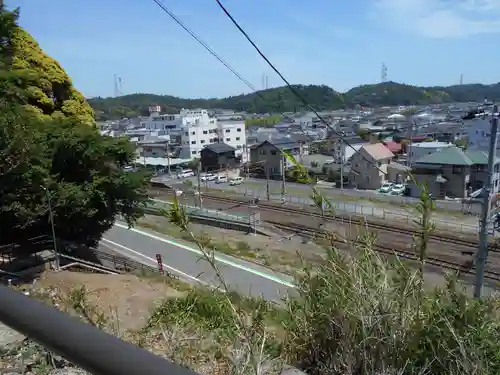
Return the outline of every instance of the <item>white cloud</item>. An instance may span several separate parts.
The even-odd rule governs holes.
[[[500,33],[500,0],[377,0],[374,15],[382,22],[419,35],[432,38],[454,38],[472,35]]]

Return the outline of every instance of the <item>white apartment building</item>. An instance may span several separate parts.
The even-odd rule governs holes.
[[[236,150],[235,154],[242,157],[242,161],[246,162],[247,158],[246,145],[246,130],[244,121],[218,121],[217,118],[210,116],[206,109],[182,109],[179,114],[166,114],[160,115],[160,106],[153,106],[149,108],[151,117],[141,122],[141,126],[150,132],[165,131],[166,134],[181,134],[181,148],[180,157],[186,159],[200,157],[200,153],[204,146],[215,143],[225,143],[235,148]]]
[[[246,141],[246,131],[244,122],[219,122],[215,121],[215,123],[203,124],[191,124],[183,127],[183,133],[181,137],[182,149],[180,158],[195,158],[200,157],[200,153],[204,146],[214,143],[226,143],[236,149],[235,156],[241,156],[243,162],[247,162]]]
[[[152,106],[149,108],[150,112],[150,117],[140,122],[142,127],[149,131],[156,131],[160,130],[169,131],[175,129],[179,129],[186,126],[193,125],[215,124],[217,120],[209,116],[207,110],[201,109],[196,109],[190,110],[182,109],[179,114],[160,114],[160,106]]]

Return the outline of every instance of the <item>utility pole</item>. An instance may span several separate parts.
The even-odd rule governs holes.
[[[171,167],[170,156],[169,145],[170,141],[167,141],[167,148],[166,152],[167,160],[168,174],[170,177],[171,171]]]
[[[476,279],[474,289],[474,298],[480,298],[484,281],[484,273],[488,255],[488,228],[491,219],[490,214],[491,199],[493,187],[493,180],[496,157],[496,150],[498,126],[498,109],[497,105],[493,105],[492,114],[488,163],[488,178],[482,192],[483,197],[480,226],[480,237],[479,248],[476,255]]]
[[[270,175],[269,166],[267,162],[267,160],[264,165],[265,166],[266,180],[266,190],[267,200],[270,201],[270,185],[269,187],[270,181]]]
[[[60,263],[59,254],[57,246],[57,240],[56,236],[54,219],[52,205],[52,198],[51,193],[49,189],[42,186],[42,189],[46,192],[47,202],[48,200],[49,215],[51,226],[53,241],[54,252],[55,262],[55,270],[59,271],[60,267]]]
[[[415,122],[413,119],[411,120],[409,142],[408,147],[406,151],[407,155],[407,166],[411,168],[411,160],[412,142],[414,134],[414,128],[416,128],[415,123]]]
[[[345,156],[345,146],[342,142],[341,145],[341,159],[340,178],[340,186],[341,190],[343,190],[344,184],[344,174]]]
[[[201,163],[202,162],[198,161],[197,170],[197,187],[199,203],[199,207],[200,209],[202,208],[202,204],[201,187]]]
[[[282,175],[281,194],[281,198],[283,202],[285,200],[286,190],[286,159],[284,155],[282,157]]]

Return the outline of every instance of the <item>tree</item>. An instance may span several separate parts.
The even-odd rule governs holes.
[[[101,136],[94,126],[93,111],[80,93],[72,87],[71,81],[59,64],[44,53],[30,35],[16,24],[18,12],[8,12],[0,0],[0,125],[0,202],[1,208],[0,223],[2,230],[0,244],[20,243],[29,238],[50,233],[49,200],[53,209],[57,238],[83,244],[95,244],[112,225],[119,214],[130,224],[143,214],[143,206],[148,198],[145,189],[150,177],[144,172],[125,172],[124,168],[135,160],[135,147],[127,140]]]
[[[0,244],[19,243],[28,238],[50,233],[48,197],[49,192],[53,211],[57,237],[61,239],[86,244],[94,245],[105,231],[111,228],[117,215],[121,215],[130,225],[143,214],[142,207],[148,198],[145,189],[150,177],[143,172],[125,172],[123,167],[132,163],[135,157],[134,146],[126,140],[101,136],[96,129],[81,125],[76,118],[44,119],[26,111],[18,105],[8,105],[4,103],[0,111],[0,150],[0,201],[1,209],[0,222],[2,233]]]

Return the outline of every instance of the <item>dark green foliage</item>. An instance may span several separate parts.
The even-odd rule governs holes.
[[[379,84],[358,86],[341,95],[327,86],[307,85],[298,85],[294,86],[315,110],[332,110],[359,105],[369,105],[374,106],[432,104],[454,102],[483,101],[485,97],[491,100],[500,98],[500,84],[487,85],[477,84],[460,85],[445,87],[420,87],[389,82]],[[116,119],[123,117],[133,117],[141,115],[148,115],[148,106],[155,104],[162,105],[162,111],[166,113],[178,113],[181,108],[213,108],[228,109],[253,113],[277,113],[301,111],[306,109],[302,102],[294,96],[286,86],[259,91],[266,100],[262,100],[258,95],[254,93],[229,97],[220,99],[185,99],[166,95],[140,94],[135,94],[114,98],[97,98],[89,99],[89,103],[94,109],[98,120]]]
[[[229,97],[221,99],[186,99],[170,96],[165,96],[149,94],[135,94],[114,98],[97,98],[89,99],[89,103],[95,110],[97,120],[113,119],[123,117],[130,117],[148,114],[148,107],[154,104],[161,105],[162,111],[174,113],[183,108],[213,108],[228,109],[240,111],[247,111],[253,113],[270,113],[293,112],[303,109],[303,105],[292,93],[288,88],[280,87],[261,91],[260,93],[264,100],[254,93]],[[314,104],[315,108],[319,110],[334,108],[340,108],[342,104],[342,99],[337,92],[326,86],[308,85],[294,85],[295,89],[307,100]]]
[[[50,233],[50,227],[47,194],[44,187],[51,193],[57,236],[62,239],[87,243],[93,243],[100,239],[101,234],[112,226],[116,215],[121,214],[127,221],[132,222],[142,215],[142,203],[148,198],[144,189],[149,177],[142,173],[128,173],[123,171],[123,167],[134,160],[134,148],[128,141],[101,136],[94,128],[80,125],[76,120],[65,118],[44,120],[33,114],[24,112],[20,107],[8,107],[4,105],[0,112],[0,160],[0,203],[1,207],[0,224],[3,229],[0,243],[18,243],[27,238]]]
[[[7,12],[0,0],[0,223],[1,230],[0,244],[21,243],[28,238],[51,233],[47,192],[50,192],[57,237],[73,242],[95,244],[104,232],[112,226],[117,215],[121,215],[129,224],[142,215],[143,204],[147,198],[145,188],[149,176],[141,172],[125,173],[122,168],[135,160],[135,147],[126,140],[101,136],[94,126],[93,112],[81,95],[72,86],[69,78],[59,64],[44,54],[35,41],[24,31],[16,25],[17,12]]]

